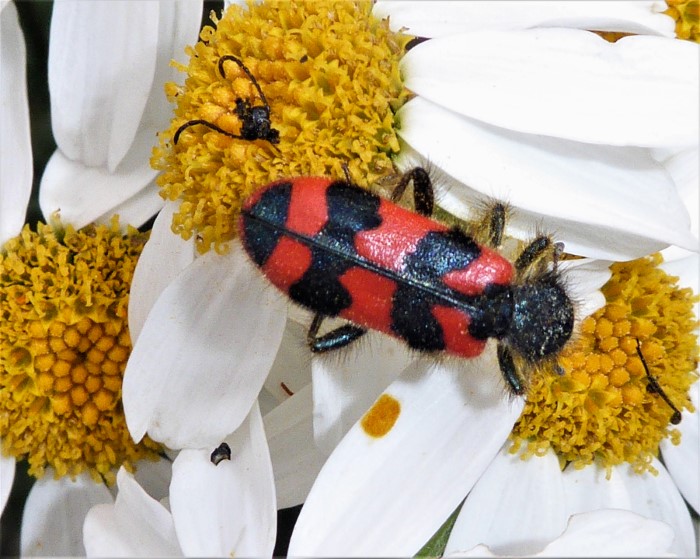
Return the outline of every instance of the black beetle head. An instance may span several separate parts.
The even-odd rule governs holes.
[[[564,287],[556,274],[552,273],[531,282],[513,287],[513,312],[511,325],[505,338],[508,345],[519,355],[527,361],[534,363],[555,356],[571,338],[574,324],[574,306]]]

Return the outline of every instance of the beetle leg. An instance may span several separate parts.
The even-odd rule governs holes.
[[[391,202],[398,202],[403,195],[409,182],[413,181],[414,199],[415,212],[426,216],[432,216],[434,205],[434,193],[431,179],[426,170],[420,166],[415,168],[403,174],[391,197]]]
[[[552,241],[551,237],[544,235],[540,235],[530,242],[521,252],[515,261],[514,267],[518,276],[535,276],[545,271],[548,263],[554,262],[556,271],[556,263],[560,249],[560,245]]]
[[[521,395],[525,393],[525,388],[522,383],[510,351],[504,344],[500,343],[497,346],[497,352],[500,369],[503,376],[513,393],[517,395]]]
[[[321,314],[316,314],[309,329],[307,336],[307,343],[313,353],[321,353],[341,348],[351,343],[366,333],[367,329],[350,324],[343,325],[319,337],[318,332],[325,316]]]

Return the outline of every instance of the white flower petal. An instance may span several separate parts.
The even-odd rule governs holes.
[[[298,518],[289,548],[289,555],[356,556],[406,556],[415,554],[456,507],[481,474],[503,443],[520,413],[523,403],[520,399],[510,402],[505,399],[493,351],[486,350],[479,358],[430,364],[425,360],[416,361],[384,392],[400,402],[400,413],[396,422],[388,433],[379,439],[368,436],[358,422],[340,443],[324,466]]]
[[[503,30],[524,29],[532,27],[569,27],[583,29],[637,33],[642,34],[649,33],[674,37],[674,19],[660,13],[665,7],[663,2],[653,1],[636,2],[626,1],[591,1],[579,2],[510,0],[506,1],[476,1],[462,2],[429,0],[425,1],[377,1],[373,10],[374,15],[381,18],[389,16],[392,30],[398,30],[405,26],[410,34],[422,37],[435,37],[472,31],[498,29]]]
[[[699,129],[698,73],[690,70],[698,67],[700,49],[692,42],[649,36],[633,36],[611,43],[590,32],[568,29],[536,29],[523,31],[488,31],[459,34],[423,42],[409,51],[402,60],[405,85],[415,93],[456,112],[491,124],[523,132],[609,145],[658,146],[697,145]]]
[[[147,430],[152,438],[172,448],[200,448],[216,445],[241,424],[258,394],[273,361],[284,330],[286,303],[279,294],[267,286],[236,241],[227,255],[218,255],[212,251],[197,259],[164,290],[150,312],[128,362],[123,385],[123,401],[128,427],[135,440],[140,440]]]
[[[33,174],[32,157],[26,78],[26,54],[24,37],[20,28],[16,8],[13,3],[6,4],[0,13],[0,89],[0,144],[2,148],[2,157],[0,157],[0,247],[11,237],[18,235],[24,223],[25,215],[31,191]]]
[[[571,516],[565,531],[538,553],[526,555],[532,557],[654,557],[670,556],[668,552],[673,538],[673,530],[665,523],[648,519],[629,511],[610,509],[603,509]],[[503,555],[495,554],[486,546],[480,545],[465,552],[453,552],[448,557],[498,557]]]
[[[118,493],[114,504],[106,504],[93,507],[86,516],[83,530],[85,548],[89,557],[145,557],[182,556],[178,545],[172,516],[165,507],[145,492],[130,473],[122,467],[117,475]]]
[[[649,519],[629,511],[604,509],[572,516],[564,533],[545,548],[542,552],[535,555],[537,557],[591,557],[595,556],[616,557],[655,557],[666,556],[671,547],[674,536],[672,528],[663,522]]]
[[[150,154],[150,146],[154,143],[155,133],[167,128],[172,117],[172,106],[166,102],[162,84],[169,82],[182,82],[184,74],[173,65],[173,60],[186,65],[189,59],[185,52],[187,47],[197,42],[199,34],[203,0],[160,0],[157,27],[157,39],[158,43],[156,55],[155,74],[138,133],[143,135],[148,146],[143,152],[147,159]]]
[[[321,451],[329,455],[352,426],[370,407],[377,398],[398,376],[409,364],[413,358],[405,344],[376,332],[368,332],[362,338],[343,350],[342,355],[334,354],[315,357],[312,362],[314,413],[314,430],[316,443]]]
[[[113,207],[108,209],[107,212],[94,219],[95,223],[109,223],[110,219],[115,215],[119,216],[121,225],[131,225],[135,227],[140,227],[156,215],[164,206],[164,202],[159,193],[159,188],[153,181],[131,197]]]
[[[0,452],[0,516],[4,510],[4,509],[11,491],[15,474],[16,462],[14,457],[10,456],[6,456]]]
[[[559,463],[554,453],[548,453],[544,456],[522,460],[519,455],[510,454],[505,447],[496,456],[467,497],[450,535],[445,551],[446,555],[482,544],[500,555],[532,555],[543,549],[547,543],[559,536],[566,527],[567,518]]]
[[[557,263],[561,270],[565,270],[566,283],[569,295],[577,303],[576,311],[577,320],[581,320],[604,306],[607,302],[600,290],[607,282],[612,275],[610,268],[611,262],[607,261],[587,259],[566,260]]]
[[[164,459],[166,458],[155,461],[143,460],[138,462],[136,470],[133,474],[134,479],[144,490],[148,495],[159,501],[169,496],[169,488],[172,476],[172,459]]]
[[[130,336],[134,345],[137,341],[145,321],[153,305],[163,291],[195,258],[195,250],[193,242],[184,241],[180,236],[173,233],[171,229],[172,215],[179,208],[176,203],[168,202],[159,214],[154,223],[149,239],[143,249],[134,272],[131,285],[128,312]]]
[[[610,480],[605,479],[605,470],[598,467],[586,467],[579,470],[568,468],[563,472],[563,477],[567,508],[570,515],[593,510],[610,508],[629,510],[648,518],[661,521],[671,526],[675,533],[675,539],[670,552],[682,557],[696,555],[695,536],[689,512],[673,481],[662,464],[655,459],[651,465],[660,472],[656,477],[650,474],[637,475],[628,465],[613,467]]]
[[[213,449],[181,451],[173,465],[173,479],[171,484],[170,503],[179,541],[185,554],[190,556],[251,557],[271,556],[274,547],[276,527],[276,510],[272,466],[258,405],[254,405],[250,414],[234,434],[225,439],[231,449],[231,460],[222,460],[217,466],[211,462],[210,455]]]
[[[312,388],[310,384],[297,392],[264,417],[264,423],[269,445],[274,474],[278,509],[287,508],[301,504],[305,501],[312,486],[327,456],[318,449],[314,443],[312,412],[313,408],[312,395]]]
[[[700,383],[696,381],[690,390],[691,400],[696,411],[692,413],[683,410],[681,423],[675,427],[681,432],[681,443],[675,447],[667,438],[660,443],[665,466],[687,502],[692,506],[696,513],[700,514]]]
[[[689,230],[689,217],[672,181],[661,165],[651,157],[648,150],[640,148],[612,148],[519,133],[493,127],[447,111],[422,98],[414,98],[399,111],[401,137],[423,156],[457,181],[449,190],[439,193],[438,203],[459,217],[468,217],[475,200],[483,200],[485,196],[505,200],[517,207],[511,223],[512,228],[531,233],[536,223],[543,221],[546,229],[553,232],[556,239],[565,242],[567,252],[611,260],[627,260],[645,255],[673,244],[692,249],[697,242]]]
[[[136,134],[153,81],[155,72],[158,34],[159,4],[154,2],[139,4],[131,2],[59,2],[54,5],[51,25],[48,75],[54,136],[60,150],[70,159],[82,162],[90,167],[107,166],[113,172],[129,150]]]
[[[670,174],[689,213],[691,221],[690,230],[697,240],[700,236],[700,152],[697,146],[693,148],[674,153],[670,156],[661,160],[664,166]],[[683,258],[692,253],[676,247],[671,247],[662,252],[663,257],[667,261]],[[700,249],[700,242],[696,242],[695,253]],[[656,157],[658,154],[652,153]]]
[[[24,507],[21,531],[21,555],[26,556],[81,556],[85,554],[82,537],[82,527],[85,516],[92,506],[102,503],[112,503],[112,496],[105,485],[96,483],[86,474],[80,474],[74,482],[68,477],[53,479],[54,472],[49,469],[43,478],[36,481],[32,487]]]
[[[88,167],[79,162],[71,161],[57,149],[50,159],[42,176],[39,197],[40,204],[43,214],[48,218],[54,211],[59,211],[63,221],[79,228],[95,221],[105,214],[112,214],[115,208],[133,197],[148,185],[155,177],[157,172],[151,169],[146,158],[129,157],[117,173],[108,173],[105,167]]]
[[[288,318],[286,324],[283,338],[271,369],[265,382],[265,387],[276,399],[277,404],[290,397],[289,391],[294,393],[311,382],[311,353],[306,342],[308,327]]]

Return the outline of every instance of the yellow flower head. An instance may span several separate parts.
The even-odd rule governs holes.
[[[533,382],[526,406],[510,437],[514,440],[513,452],[525,447],[524,456],[543,454],[550,448],[556,452],[563,464],[581,468],[596,461],[609,470],[613,466],[627,461],[639,472],[653,469],[650,462],[658,453],[659,441],[668,436],[674,444],[680,443],[680,433],[669,424],[681,409],[694,410],[688,396],[689,386],[697,380],[698,349],[696,331],[697,323],[692,306],[696,298],[690,289],[681,289],[676,285],[677,279],[669,276],[658,267],[662,257],[656,256],[612,265],[612,277],[602,290],[608,304],[583,321],[580,338],[559,359],[565,375],[542,375]]]
[[[664,12],[676,21],[676,34],[678,38],[689,40],[696,42],[700,42],[700,0],[667,0],[668,9]]]
[[[151,165],[162,172],[158,179],[163,198],[182,201],[173,219],[173,230],[186,239],[194,235],[200,253],[213,248],[222,252],[235,234],[235,220],[243,201],[256,189],[282,177],[313,175],[342,176],[342,165],[346,163],[359,184],[366,185],[394,172],[391,157],[400,150],[394,127],[394,113],[408,97],[397,66],[410,37],[390,32],[387,21],[376,20],[371,14],[371,3],[319,0],[312,2],[283,0],[229,7],[215,28],[205,27],[201,33],[201,41],[189,50],[190,57],[184,88],[170,84],[165,88],[170,100],[177,104],[171,127],[160,135],[159,147],[155,147]],[[237,102],[260,108],[265,105],[250,75],[255,79],[270,107],[271,126],[279,132],[279,142],[236,139],[215,129],[219,129],[240,136],[242,121],[236,110]],[[184,127],[175,145],[174,137],[178,129],[194,120],[207,122]],[[244,68],[230,57],[240,60],[250,74]]]
[[[47,465],[53,468],[57,477],[88,471],[96,481],[114,482],[114,470],[123,464],[129,468],[140,458],[156,458],[159,446],[147,439],[139,445],[134,444],[127,429],[121,403],[122,378],[131,347],[126,317],[130,285],[135,265],[147,237],[132,228],[123,236],[115,217],[110,226],[88,226],[76,232],[73,228],[39,224],[37,233],[25,227],[19,236],[8,241],[0,254],[0,309],[3,319],[0,328],[0,436],[3,454],[28,459],[30,474],[41,478]]]

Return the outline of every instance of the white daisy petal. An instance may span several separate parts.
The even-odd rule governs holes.
[[[82,162],[88,166],[108,166],[113,172],[129,150],[136,134],[153,81],[156,62],[158,30],[154,24],[159,18],[159,4],[154,2],[139,4],[128,2],[59,2],[54,5],[51,25],[48,75],[54,136],[60,150],[70,159]]]
[[[140,440],[147,430],[151,437],[173,448],[200,448],[216,445],[241,424],[258,394],[273,361],[284,330],[285,303],[281,296],[262,281],[238,243],[233,243],[227,256],[210,253],[198,258],[165,289],[150,312],[130,357],[124,377],[123,399],[128,428],[135,440]]]
[[[670,526],[660,521],[652,520],[626,510],[609,510],[605,509],[578,514],[572,516],[564,533],[545,548],[542,552],[535,555],[537,557],[591,557],[595,556],[616,557],[657,557],[666,556],[672,545],[674,534]]]
[[[159,0],[159,15],[157,23],[157,45],[155,72],[153,83],[143,114],[139,134],[143,134],[149,146],[154,143],[154,133],[167,128],[172,117],[172,106],[164,101],[163,84],[170,82],[182,82],[182,72],[172,64],[173,60],[186,65],[188,60],[185,49],[197,41],[199,33],[203,2],[202,0]],[[150,148],[143,153],[151,153]]]
[[[613,260],[627,260],[645,255],[673,244],[691,249],[695,248],[696,240],[689,230],[689,217],[672,181],[661,165],[650,156],[649,151],[641,148],[612,148],[519,133],[498,128],[452,113],[422,98],[414,98],[397,113],[401,123],[400,135],[411,147],[457,181],[450,189],[439,194],[438,200],[441,206],[459,217],[468,217],[475,200],[486,196],[505,200],[517,207],[510,228],[518,229],[528,236],[545,215],[544,227],[565,243],[567,251],[575,254]]]
[[[11,491],[13,483],[16,466],[16,462],[14,457],[3,455],[5,454],[0,453],[0,516],[4,510],[4,509]]]
[[[577,319],[580,320],[592,314],[606,304],[606,300],[600,289],[605,285],[612,275],[610,268],[611,262],[607,261],[589,259],[566,260],[558,263],[559,268],[564,271],[569,294],[576,303]]]
[[[265,387],[275,398],[276,403],[280,403],[290,397],[289,391],[294,393],[311,382],[311,353],[306,342],[308,324],[303,325],[288,317],[286,324],[284,335],[274,362],[265,382]]]
[[[133,151],[116,173],[109,173],[105,167],[87,167],[79,162],[72,161],[57,149],[50,159],[42,176],[39,197],[40,206],[44,215],[48,217],[55,211],[59,211],[63,221],[72,224],[75,228],[79,228],[97,220],[101,216],[107,214],[111,216],[115,208],[129,200],[153,180],[158,172],[151,169],[147,159]]]
[[[648,519],[629,511],[609,509],[603,509],[571,516],[565,531],[544,548],[541,552],[526,555],[532,557],[659,557],[667,556],[673,539],[673,530],[665,523]],[[445,556],[454,557],[499,557],[503,555],[493,553],[487,546],[479,545],[465,552],[455,552]]]
[[[24,222],[26,210],[31,192],[33,173],[26,77],[26,57],[25,42],[19,23],[16,8],[13,3],[6,4],[0,13],[0,89],[0,101],[2,108],[0,115],[0,144],[2,148],[2,156],[0,160],[0,247],[10,238],[19,234]]]
[[[516,0],[495,2],[485,1],[456,2],[452,1],[399,1],[378,1],[372,11],[376,17],[390,17],[391,29],[398,30],[405,26],[410,34],[422,37],[435,37],[480,30],[510,30],[537,27],[560,27],[645,34],[650,33],[674,37],[674,19],[660,13],[666,8],[663,2],[653,1],[634,2],[626,1],[587,1],[583,2],[531,1]]]
[[[85,548],[89,557],[145,557],[182,556],[177,540],[172,516],[165,507],[145,492],[130,473],[121,468],[117,476],[118,493],[114,504],[106,504],[93,507],[86,516],[83,529]]]
[[[368,332],[362,338],[343,350],[342,355],[337,353],[314,358],[312,364],[314,412],[314,430],[316,443],[321,451],[329,455],[351,427],[369,408],[381,392],[385,390],[411,362],[412,358],[405,345],[387,336],[374,332]]]
[[[351,554],[361,556],[405,556],[415,554],[456,507],[476,481],[503,443],[523,407],[521,399],[509,402],[504,398],[493,351],[487,351],[479,358],[434,364],[422,359],[409,366],[379,400],[378,417],[392,406],[392,397],[400,404],[397,421],[385,435],[377,438],[369,436],[359,422],[348,433],[325,464],[298,518],[289,548],[289,555],[311,555],[334,556]]]
[[[164,459],[166,458],[155,461],[143,460],[138,463],[136,471],[133,474],[134,479],[144,490],[149,495],[158,501],[169,497],[169,487],[172,476],[172,458]],[[166,455],[173,454],[166,451]]]
[[[683,410],[681,423],[675,427],[681,432],[681,443],[676,446],[672,445],[668,439],[664,439],[660,444],[665,466],[687,502],[692,506],[696,513],[700,514],[700,410],[700,383],[696,381],[690,390],[691,399],[696,411],[692,413]]]
[[[699,66],[699,46],[690,42],[651,36],[633,36],[611,43],[590,32],[568,29],[536,29],[523,31],[488,31],[459,34],[423,42],[409,51],[402,60],[405,85],[415,93],[456,112],[491,124],[522,132],[608,145],[657,146],[693,145],[698,141],[698,73],[688,70]]]
[[[510,454],[505,446],[497,455],[468,495],[451,532],[445,551],[446,555],[482,544],[500,555],[532,555],[541,550],[564,530],[567,519],[561,475],[558,460],[553,453],[523,461],[518,455]]]
[[[267,434],[274,473],[278,510],[302,504],[305,500],[327,456],[319,451],[314,442],[312,413],[313,407],[311,385],[307,385],[285,401],[264,417],[265,430]]]
[[[102,503],[112,503],[112,496],[105,485],[96,483],[86,474],[80,474],[74,482],[67,476],[54,480],[54,472],[48,469],[44,477],[34,483],[24,506],[21,530],[21,555],[26,556],[81,556],[85,554],[82,538],[82,527],[85,516],[92,506]]]
[[[131,285],[128,312],[130,337],[135,345],[147,316],[157,299],[163,291],[195,258],[195,248],[193,242],[183,241],[181,237],[173,233],[171,229],[172,215],[179,208],[176,203],[168,202],[159,214],[155,221],[148,241],[143,249],[134,272]]]
[[[697,146],[693,148],[674,153],[670,156],[660,160],[673,179],[681,198],[689,212],[691,221],[690,230],[696,239],[695,254],[700,250],[700,244],[697,240],[700,236],[700,152]],[[671,247],[662,252],[664,260],[668,261],[686,257],[693,253],[675,247]],[[659,154],[652,152],[655,157]]]
[[[108,223],[114,215],[119,215],[121,225],[131,225],[135,227],[140,227],[159,212],[164,206],[164,202],[159,193],[159,188],[153,181],[130,198],[126,199],[116,206],[107,210],[107,212],[95,218],[95,223]]]
[[[276,528],[276,515],[274,485],[271,462],[259,409],[255,404],[250,414],[234,434],[226,438],[231,450],[231,460],[222,460],[217,466],[210,461],[211,450],[182,450],[174,462],[170,496],[171,508],[179,540],[185,554],[190,556],[255,557],[271,556],[274,547]]]
[[[675,539],[670,552],[682,557],[696,555],[695,537],[689,511],[673,481],[662,464],[655,460],[650,464],[660,472],[656,477],[650,474],[637,475],[628,465],[613,467],[611,479],[605,480],[605,470],[601,468],[587,467],[581,469],[567,468],[563,473],[566,506],[570,515],[591,510],[612,508],[630,510],[647,518],[661,521],[671,526],[675,533]]]

